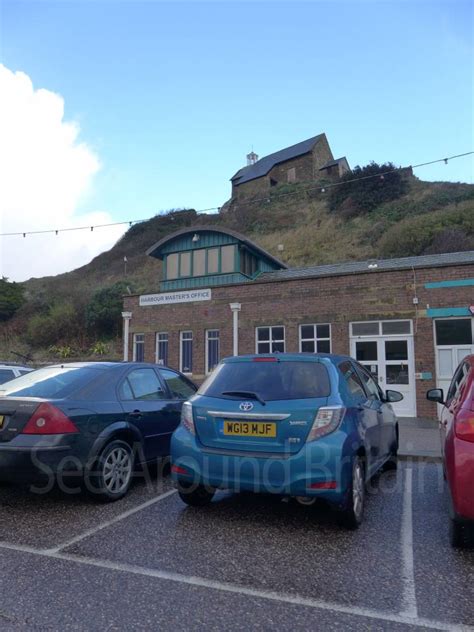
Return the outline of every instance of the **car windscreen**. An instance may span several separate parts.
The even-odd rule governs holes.
[[[247,362],[228,362],[220,364],[209,378],[200,387],[198,394],[214,397],[234,397],[224,393],[236,393],[235,397],[239,397],[241,393],[254,393],[264,401],[327,397],[330,393],[330,382],[327,369],[322,363],[316,362],[288,361],[249,361]]]
[[[16,397],[34,397],[50,399],[55,398],[61,399],[70,395],[74,392],[86,385],[98,376],[98,370],[90,367],[64,366],[58,366],[56,367],[47,367],[30,372],[11,381],[3,385],[0,390],[0,396]]]

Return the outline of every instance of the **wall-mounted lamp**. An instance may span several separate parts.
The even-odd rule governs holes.
[[[199,234],[195,233],[192,238],[192,242],[197,242],[201,239],[200,238]]]

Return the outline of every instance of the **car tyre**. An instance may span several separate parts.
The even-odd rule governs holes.
[[[365,468],[364,461],[361,457],[356,455],[353,460],[351,480],[347,496],[346,505],[340,517],[340,523],[348,529],[353,530],[357,529],[362,524],[365,505],[366,494],[365,481]]]
[[[199,507],[209,505],[216,491],[202,485],[197,485],[191,484],[191,485],[180,483],[178,492],[180,497],[183,502],[190,506]]]
[[[383,470],[386,471],[392,471],[397,470],[398,466],[398,454],[399,442],[398,427],[397,423],[396,434],[396,438],[394,443],[392,446],[388,460],[384,463]]]
[[[130,445],[124,441],[120,440],[114,440],[107,444],[98,457],[95,462],[87,484],[88,491],[97,498],[104,502],[114,502],[124,497],[130,489],[134,468],[134,456]]]
[[[471,548],[474,544],[473,539],[474,541],[472,530],[471,532],[470,526],[457,521],[457,520],[451,518],[450,521],[449,536],[450,542],[453,548]]]

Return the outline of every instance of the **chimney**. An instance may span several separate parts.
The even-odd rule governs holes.
[[[258,160],[258,155],[252,151],[246,156],[247,160],[247,166],[255,164]]]

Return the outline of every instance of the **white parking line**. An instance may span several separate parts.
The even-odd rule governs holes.
[[[439,630],[451,632],[474,632],[474,627],[465,625],[447,623],[424,618],[410,616],[405,613],[393,613],[355,606],[346,606],[291,594],[259,589],[217,581],[200,577],[186,575],[128,564],[90,558],[60,552],[54,553],[22,545],[0,543],[0,548],[39,556],[51,559],[55,559],[117,572],[128,573],[177,583],[250,597],[307,607],[346,615],[422,627],[433,630]]]
[[[405,477],[402,522],[401,529],[402,563],[402,575],[403,589],[402,606],[401,615],[417,619],[418,613],[415,583],[413,541],[413,520],[412,497],[412,486],[413,470],[410,468],[404,469]]]
[[[86,531],[55,547],[43,550],[45,553],[54,554],[88,537],[93,535],[102,530],[148,507],[149,507],[177,492],[176,488],[171,490],[147,501],[116,516],[110,520],[102,523]]]

